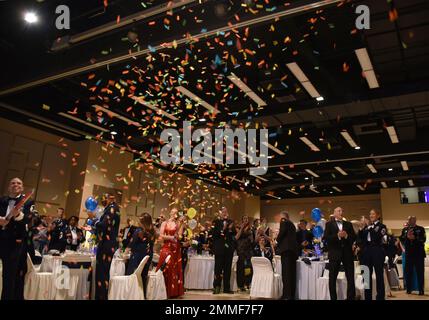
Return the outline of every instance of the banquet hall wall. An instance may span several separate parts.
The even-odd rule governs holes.
[[[3,186],[2,194],[6,194],[8,181],[13,177],[22,177],[27,191],[34,189],[37,208],[41,214],[53,215],[58,207],[65,207],[67,216],[76,215],[83,221],[86,217],[84,206],[85,199],[94,192],[94,185],[117,190],[122,194],[121,203],[122,207],[121,224],[125,223],[127,215],[133,217],[138,213],[149,212],[155,217],[173,205],[180,207],[187,205],[195,205],[201,221],[211,219],[222,204],[227,207],[233,219],[238,219],[245,213],[254,218],[260,217],[260,198],[241,192],[227,190],[201,181],[191,180],[182,174],[165,171],[148,164],[135,164],[132,153],[108,146],[92,140],[74,141],[28,126],[0,118],[0,148],[2,152],[0,159],[0,182]],[[192,194],[194,201],[187,201]]]
[[[268,223],[275,228],[279,220],[279,213],[284,210],[288,211],[291,219],[293,222],[297,222],[303,218],[311,222],[311,210],[316,207],[320,208],[323,212],[326,218],[331,214],[336,207],[341,206],[344,211],[344,216],[349,220],[359,219],[363,215],[367,215],[369,211],[373,208],[380,210],[381,208],[380,194],[369,194],[367,195],[339,196],[324,197],[304,198],[293,199],[271,200],[263,201],[261,207],[261,217],[266,218]],[[304,215],[299,214],[304,211]]]

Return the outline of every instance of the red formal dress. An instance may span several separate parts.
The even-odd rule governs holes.
[[[172,298],[180,296],[184,294],[181,251],[180,247],[180,243],[178,241],[164,240],[164,243],[161,249],[160,254],[159,260],[157,269],[161,267],[168,255],[172,255],[168,263],[163,272],[166,285],[167,293],[168,298]],[[167,224],[164,230],[165,235],[174,236],[177,229],[177,225],[173,228]]]

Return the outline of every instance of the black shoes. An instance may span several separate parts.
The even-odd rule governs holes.
[[[234,292],[230,290],[224,290],[223,292],[226,294],[234,294]]]
[[[419,294],[419,296],[423,296],[424,295],[424,291],[420,291]]]
[[[215,287],[213,290],[213,294],[220,294],[221,288],[219,287]]]

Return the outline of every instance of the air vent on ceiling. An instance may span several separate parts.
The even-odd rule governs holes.
[[[354,125],[353,128],[355,134],[358,135],[378,134],[384,132],[376,122],[374,122],[372,123],[365,124],[359,125]]]

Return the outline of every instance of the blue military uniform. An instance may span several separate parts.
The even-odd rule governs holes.
[[[415,270],[417,277],[418,289],[420,294],[424,294],[424,260],[426,255],[424,247],[426,240],[425,228],[416,225],[414,226],[409,226],[403,229],[401,235],[401,240],[404,244],[405,250],[405,276],[406,284],[413,284],[413,275]],[[414,234],[415,238],[414,240],[408,239],[408,233]],[[412,291],[407,287],[407,293]]]
[[[98,244],[96,258],[96,277],[95,300],[107,300],[108,296],[109,281],[110,275],[110,269],[111,263],[114,253],[118,246],[117,236],[118,237],[120,221],[120,213],[119,208],[116,203],[110,203],[105,209],[103,214],[100,219],[95,225]]]
[[[372,274],[375,270],[376,278],[376,287],[377,291],[376,300],[385,300],[384,269],[384,262],[387,254],[385,250],[385,245],[387,242],[387,227],[378,220],[373,223],[365,227],[363,230],[359,231],[359,235],[361,247],[361,264],[367,266],[369,269],[369,279],[364,279],[369,281],[370,288],[365,290],[365,300],[372,300]]]

